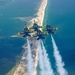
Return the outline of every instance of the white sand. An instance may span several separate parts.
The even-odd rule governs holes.
[[[15,70],[14,75],[28,75],[27,70],[26,72],[27,63],[25,62],[26,58],[26,52],[27,54],[26,47],[27,46],[24,46],[25,50],[25,52],[24,52],[22,57],[20,63],[16,69],[16,72]],[[35,21],[34,20],[38,23],[37,24],[42,26],[45,12],[45,9],[47,4],[47,0],[42,0],[41,4],[40,5],[37,13],[37,17],[31,20],[31,21]],[[37,41],[35,39],[31,38],[29,39],[31,43],[32,45],[33,43],[32,50],[32,56],[34,51],[35,52],[35,56],[33,57],[34,61],[34,70],[33,75],[36,75],[37,71],[36,69],[38,64],[38,54]]]

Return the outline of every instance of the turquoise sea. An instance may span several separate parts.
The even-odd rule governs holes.
[[[14,18],[21,17],[33,17],[37,16],[34,14],[37,12],[37,8],[41,0],[6,0],[8,1],[4,0],[0,0],[0,75],[6,75],[6,73],[8,73],[16,64],[17,61],[18,63],[20,59],[23,51],[22,45],[23,46],[25,42],[26,41],[22,38],[12,38],[9,36],[16,35],[18,31],[22,31],[23,28],[25,23],[26,23],[26,21],[18,20],[20,19],[16,19]],[[75,1],[73,0],[48,0],[48,4],[46,10],[45,16],[45,20],[47,20],[50,25],[54,27],[58,27],[59,28],[58,32],[57,30],[55,35],[54,33],[53,36],[55,40],[61,55],[63,60],[65,64],[65,68],[68,72],[68,75],[75,75],[75,50],[74,52],[75,48],[75,8],[74,10],[75,5]],[[55,72],[56,70],[55,61],[53,55],[53,49],[50,35],[46,37],[46,40],[44,40],[44,43],[47,50],[47,52],[51,61],[50,61],[52,65],[52,69],[53,68]],[[46,23],[47,22],[44,22],[44,26]]]
[[[68,75],[75,75],[75,8],[74,10],[75,4],[74,5],[75,1],[75,0],[48,0],[48,5],[46,11],[47,9],[45,18],[49,23],[50,25],[54,27],[58,27],[59,30],[55,33],[57,34],[53,34],[55,40],[58,47],[58,51],[59,50],[63,60],[65,64],[65,68],[68,72]],[[53,49],[52,45],[51,38],[52,37],[48,36],[45,43],[47,51],[49,54],[50,60],[51,58],[51,62],[53,65],[53,67],[56,71],[56,67],[54,61],[55,61],[53,57]]]
[[[23,38],[15,38],[17,37],[13,38],[10,36],[15,35],[18,33],[18,32],[23,30],[24,25],[26,22],[27,21],[18,20],[20,19],[16,19],[14,18],[21,17],[32,17],[36,16],[34,15],[37,11],[37,8],[39,4],[40,0],[34,0],[36,1],[32,0],[0,0],[0,75],[6,75],[6,73],[7,73],[15,66],[17,62],[19,62],[20,59],[23,52],[23,50],[22,46],[24,45],[25,41]]]

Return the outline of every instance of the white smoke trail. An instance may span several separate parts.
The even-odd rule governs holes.
[[[38,45],[39,53],[38,52],[39,56],[39,63],[41,71],[40,72],[41,75],[54,75],[53,71],[51,67],[51,63],[49,62],[48,55],[46,52],[46,50],[44,46],[42,41],[39,41]]]
[[[51,64],[49,60],[48,55],[44,46],[42,41],[41,40],[41,44],[43,52],[44,62],[44,66],[46,70],[46,75],[54,75],[53,70],[51,67]]]
[[[38,41],[38,48],[39,52],[38,50],[39,61],[40,71],[41,69],[40,74],[41,75],[46,75],[45,72],[44,64],[43,60],[43,56],[41,46],[40,41]]]
[[[27,69],[28,67],[28,72],[29,74],[27,75],[33,75],[33,59],[31,54],[31,50],[30,45],[28,38],[27,37],[27,42],[28,48],[27,46],[28,50],[28,54],[27,58],[28,64]]]
[[[68,74],[64,67],[64,61],[63,63],[62,58],[58,50],[58,47],[57,47],[54,39],[52,35],[51,36],[51,37],[53,45],[54,51],[54,55],[56,62],[57,70],[59,74],[60,75],[67,75]]]

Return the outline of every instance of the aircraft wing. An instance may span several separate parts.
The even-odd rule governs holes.
[[[48,35],[48,32],[43,31],[44,36],[45,35]]]
[[[38,26],[39,28],[43,28],[43,26]]]
[[[58,30],[58,28],[51,28],[51,30]]]
[[[24,32],[18,32],[18,35],[24,34]]]
[[[27,28],[29,29],[33,29],[33,26],[29,27]]]
[[[43,28],[42,31],[44,32],[48,29],[45,28]]]
[[[58,30],[58,28],[55,29]]]
[[[32,35],[32,37],[37,37],[37,34],[33,34],[35,35]]]
[[[34,31],[29,29],[30,34],[31,33],[34,32]]]

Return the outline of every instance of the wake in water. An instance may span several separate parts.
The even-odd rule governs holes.
[[[64,63],[62,60],[62,58],[59,52],[58,48],[52,35],[51,36],[52,42],[54,50],[54,55],[56,62],[57,70],[59,74],[60,75],[68,75],[68,74],[64,67],[65,64]]]
[[[33,69],[34,71],[33,66],[33,60],[31,52],[30,44],[28,39],[27,38],[27,42],[28,48],[27,46],[28,50],[28,54],[27,57],[28,65],[27,63],[28,67],[27,65],[28,71],[29,74],[27,75],[33,75]]]
[[[51,67],[51,64],[48,58],[48,53],[47,55],[46,50],[44,46],[42,41],[39,41],[38,45],[39,53],[38,52],[39,56],[39,61],[40,71],[41,69],[40,75],[54,75],[53,70]]]

